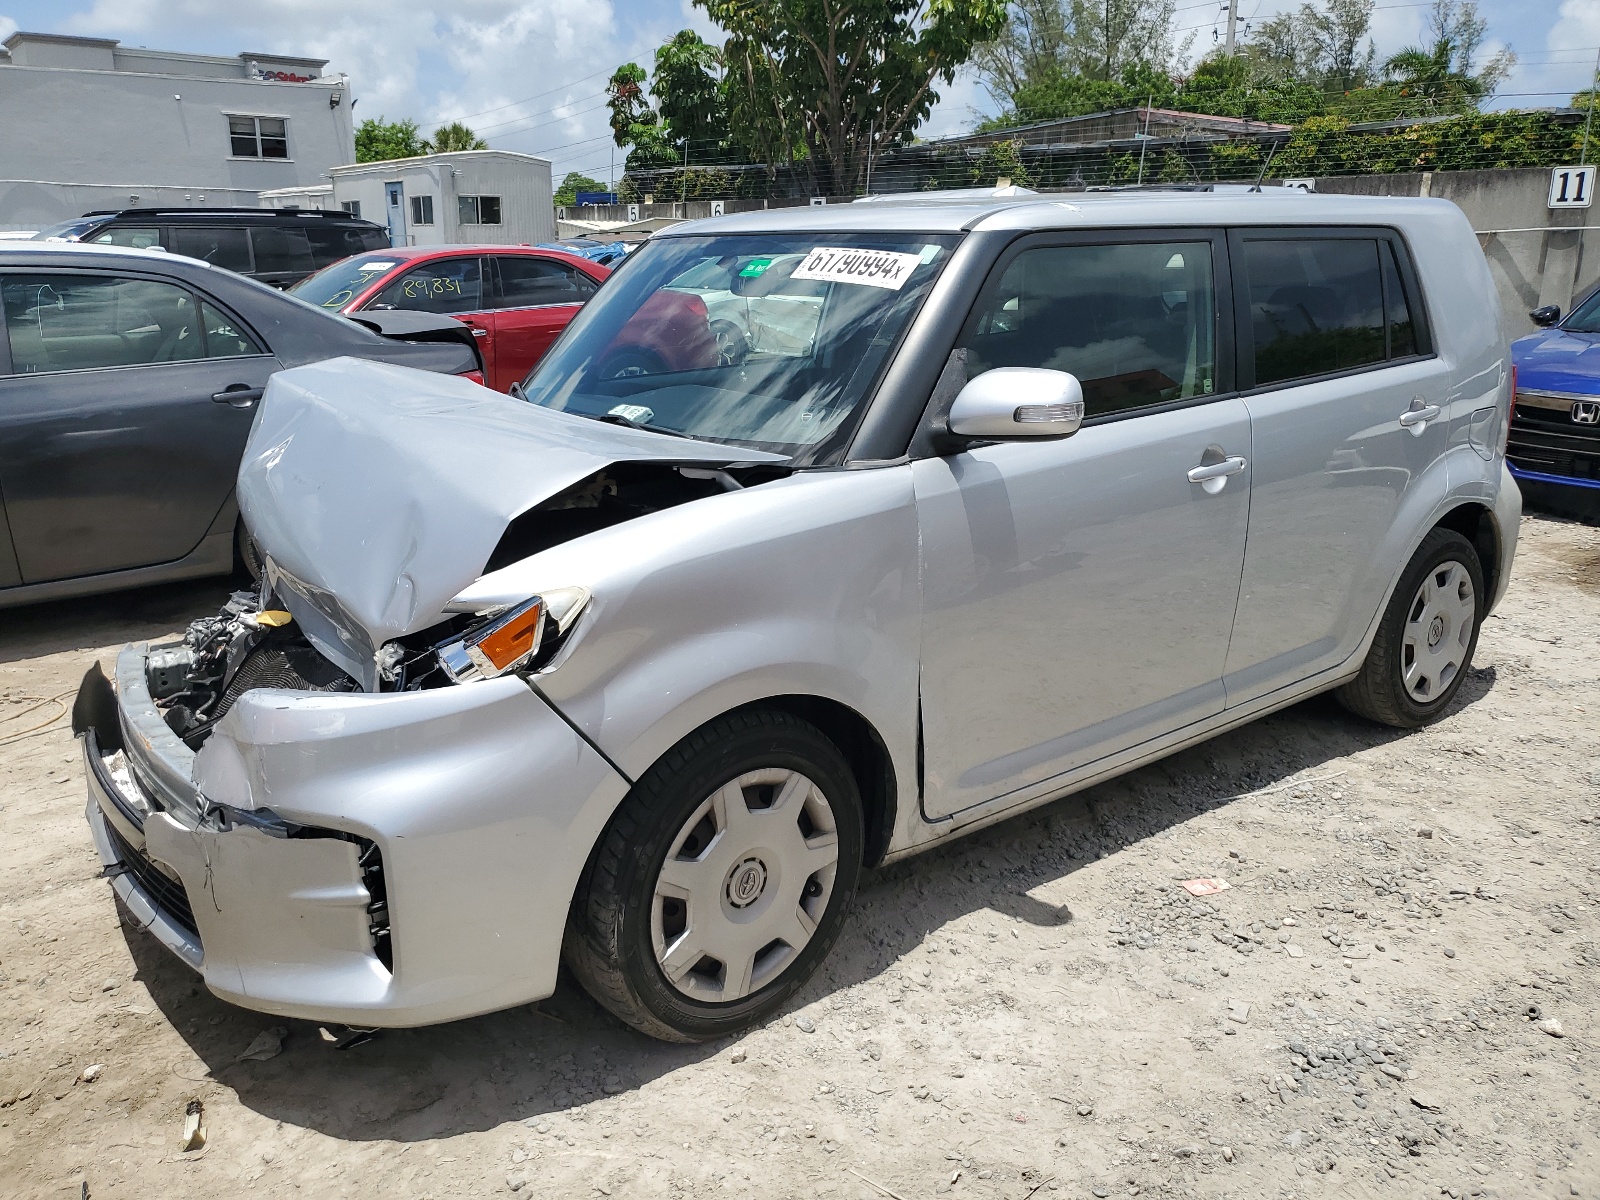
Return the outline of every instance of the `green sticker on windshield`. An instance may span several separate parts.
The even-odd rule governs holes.
[[[756,258],[749,261],[740,272],[740,277],[750,278],[759,277],[772,265],[774,258]]]

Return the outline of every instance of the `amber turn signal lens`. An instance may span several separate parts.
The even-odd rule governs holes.
[[[513,609],[488,629],[467,640],[467,654],[485,675],[497,675],[513,668],[532,656],[539,646],[545,610],[542,599],[536,598]]]

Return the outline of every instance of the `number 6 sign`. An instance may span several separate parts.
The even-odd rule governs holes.
[[[1593,166],[1559,167],[1553,169],[1547,205],[1549,209],[1566,208],[1589,208],[1592,203],[1597,168]]]

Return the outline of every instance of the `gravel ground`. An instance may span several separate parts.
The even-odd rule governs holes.
[[[1593,1057],[1597,1032],[1596,800],[1600,793],[1600,529],[1530,516],[1510,597],[1482,633],[1476,669],[1447,720],[1406,737],[1358,722],[1321,698],[935,853],[871,874],[836,956],[787,1015],[740,1039],[701,1047],[664,1047],[622,1030],[569,983],[543,1004],[435,1029],[391,1033],[341,1051],[314,1025],[268,1019],[215,1001],[174,958],[120,919],[83,825],[84,787],[74,745],[49,697],[67,698],[88,661],[210,611],[224,588],[214,582],[0,614],[0,1191],[9,1196],[493,1196],[1031,1197],[1600,1195]],[[204,1148],[182,1152],[186,1106],[203,1104]],[[1220,875],[1231,889],[1193,899],[1178,881]],[[263,1032],[267,1057],[242,1057]]]

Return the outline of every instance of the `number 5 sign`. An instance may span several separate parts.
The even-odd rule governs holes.
[[[1597,166],[1579,166],[1575,167],[1559,167],[1553,169],[1547,205],[1549,209],[1566,208],[1588,208],[1592,203]]]

